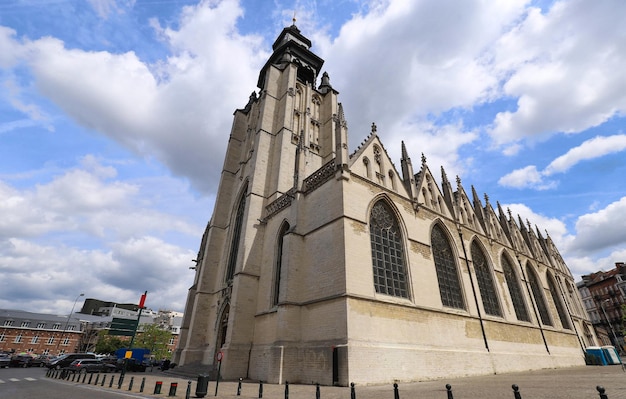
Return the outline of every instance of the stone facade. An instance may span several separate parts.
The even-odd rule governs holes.
[[[571,274],[551,240],[485,199],[483,204],[473,187],[468,194],[458,177],[454,189],[442,168],[441,185],[437,184],[424,156],[415,174],[407,149],[402,145],[401,169],[397,171],[373,125],[371,134],[354,152],[348,154],[348,128],[338,96],[325,72],[319,86],[315,85],[324,61],[310,51],[311,42],[294,25],[284,29],[272,47],[274,52],[261,71],[258,86],[261,92],[252,94],[246,107],[236,110],[213,214],[201,242],[194,283],[189,292],[179,343],[173,361],[187,368],[216,367],[218,352],[222,354],[220,372],[225,379],[247,378],[275,383],[368,384],[584,365],[583,347],[595,344],[595,336],[582,333],[591,330]]]

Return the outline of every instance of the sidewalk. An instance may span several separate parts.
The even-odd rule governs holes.
[[[626,372],[619,366],[584,366],[557,370],[553,369],[506,374],[398,384],[399,399],[448,399],[446,385],[450,383],[454,399],[497,399],[514,398],[512,384],[518,385],[521,399],[584,399],[601,398],[595,386],[601,385],[605,388],[608,399],[626,399]],[[190,389],[190,397],[195,398],[196,380],[155,371],[143,373],[126,373],[122,386],[118,388],[120,374],[100,374],[98,386],[101,389],[110,389],[128,392],[149,398],[185,398],[188,385]],[[216,386],[215,381],[210,381],[205,398],[259,399],[259,382],[243,381],[240,396],[237,395],[238,382],[219,382],[217,397],[215,393]],[[355,386],[355,399],[394,399],[394,387],[390,385]],[[316,386],[289,384],[289,399],[316,399]],[[351,399],[351,391],[349,387],[338,387],[320,386],[320,399]],[[285,395],[285,385],[263,384],[262,397],[266,399],[283,399]],[[161,382],[161,394],[154,394],[156,382]],[[172,383],[177,384],[175,396],[169,396]],[[111,376],[114,376],[114,384],[109,388]],[[91,385],[95,386],[96,376],[94,374]],[[67,383],[82,384],[84,383],[71,380]],[[131,379],[133,380],[132,389],[128,390]],[[143,380],[144,390],[139,392]],[[104,375],[105,385],[101,384]],[[90,379],[88,375],[84,384]]]

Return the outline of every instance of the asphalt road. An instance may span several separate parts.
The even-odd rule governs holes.
[[[139,398],[145,399],[145,396],[101,388],[84,384],[69,383],[66,381],[52,379],[45,376],[47,368],[4,368],[0,370],[0,399],[31,399],[35,398],[56,399],[68,399],[79,398],[102,399]]]

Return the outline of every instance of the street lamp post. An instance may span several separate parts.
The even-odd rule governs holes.
[[[603,313],[608,324],[612,334],[615,347],[617,348],[620,353],[621,349],[619,344],[614,330],[612,324],[609,319],[606,312],[603,304],[606,302],[611,301],[608,299],[606,299],[599,302]]]
[[[70,313],[67,318],[67,320],[64,327],[62,335],[59,340],[57,344],[57,351],[58,353],[59,346],[66,333],[67,329],[68,328],[71,316],[73,313],[77,302],[80,297],[84,296],[84,293],[80,293],[76,298],[74,302]]]

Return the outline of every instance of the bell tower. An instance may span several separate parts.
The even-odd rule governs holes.
[[[254,346],[256,316],[278,302],[279,288],[269,289],[259,284],[265,274],[273,274],[277,230],[273,225],[268,228],[267,219],[301,199],[304,180],[323,166],[334,162],[333,169],[347,169],[347,128],[341,107],[337,100],[338,92],[332,88],[328,74],[322,74],[319,87],[315,87],[324,61],[310,50],[311,42],[294,24],[283,29],[273,44],[273,52],[260,71],[257,84],[259,91],[252,92],[246,105],[235,112],[212,217],[206,229],[198,255],[195,280],[189,291],[179,342],[173,361],[182,365],[215,366],[217,352],[223,353],[222,376],[244,377],[249,367],[251,350]],[[298,218],[298,205],[288,210],[291,216],[282,219],[285,248],[289,246]]]

